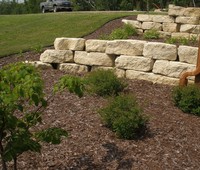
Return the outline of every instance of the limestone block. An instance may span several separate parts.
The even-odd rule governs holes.
[[[176,60],[177,58],[177,49],[176,45],[166,44],[167,43],[152,42],[148,42],[150,43],[146,43],[144,47],[143,54],[146,57],[155,59],[166,60]]]
[[[30,64],[38,68],[43,69],[47,69],[52,68],[52,65],[47,63],[44,63],[40,61],[25,61],[26,64]]]
[[[81,38],[67,38],[64,37],[60,38],[56,38],[54,42],[54,46],[56,50],[77,50],[79,51],[84,50],[85,46],[85,39]]]
[[[138,13],[137,18],[138,21],[147,22],[152,22],[153,20],[153,15],[143,14],[139,14]]]
[[[86,46],[86,51],[89,52],[105,52],[106,48],[107,42],[106,40],[94,40],[90,39],[92,40],[87,40],[85,44]]]
[[[181,32],[183,33],[178,32],[176,33],[172,33],[171,36],[173,38],[189,38],[190,36],[190,34],[189,33],[185,33]]]
[[[167,38],[171,37],[171,33],[170,32],[158,31],[160,39],[161,38],[166,38],[167,36]]]
[[[196,34],[200,34],[200,25],[196,25],[196,26],[192,31],[192,33]]]
[[[99,69],[108,70],[112,70],[118,78],[125,78],[125,70],[116,68],[114,67],[108,67],[96,66],[92,66],[92,70],[90,71],[98,70]]]
[[[184,8],[183,11],[183,15],[186,16],[196,17],[200,17],[200,8],[188,7],[189,8]]]
[[[179,25],[175,23],[163,23],[163,31],[166,32],[178,32],[179,30]]]
[[[196,25],[186,24],[182,24],[180,28],[180,32],[195,33],[193,32],[197,26]]]
[[[168,15],[171,16],[183,16],[184,11],[184,7],[176,6],[173,5],[169,5]]]
[[[178,85],[179,81],[180,80],[176,78],[172,78],[156,74],[153,73],[143,72],[132,70],[126,70],[126,78],[129,79],[134,79],[145,80],[150,81],[154,83],[162,84],[173,85]]]
[[[90,66],[94,65],[110,67],[114,66],[115,55],[111,55],[103,53],[94,52],[88,53],[84,51],[76,51],[75,54],[74,59],[75,63],[79,64],[88,65],[92,65]]]
[[[40,55],[40,61],[46,63],[60,63],[69,62],[73,62],[73,52],[70,50],[54,50],[50,49],[45,51]]]
[[[63,71],[67,73],[78,74],[84,74],[88,72],[88,67],[83,65],[80,65],[72,63],[62,63],[64,64],[59,64],[59,70]]]
[[[123,19],[122,21],[123,23],[132,25],[134,28],[141,28],[142,25],[141,22],[135,20],[131,20]]]
[[[153,67],[154,61],[153,59],[149,58],[135,56],[131,56],[121,55],[122,56],[118,57],[117,58],[115,61],[115,65],[117,68],[133,70],[144,71],[151,71]]]
[[[106,52],[107,54],[124,55],[128,55],[132,56],[137,55],[142,55],[143,51],[144,43],[145,45],[146,41],[130,40],[113,40],[115,41],[110,41],[107,43]]]
[[[164,75],[170,77],[179,78],[181,73],[184,71],[188,70],[192,70],[195,69],[195,65],[184,63],[174,61],[160,60],[156,60],[156,61],[153,67],[153,73]]]
[[[197,47],[183,46],[179,46],[178,51],[179,59],[181,62],[185,62],[190,64],[194,64],[195,65],[197,63],[198,49]]]
[[[180,16],[176,17],[176,18],[175,22],[178,23],[185,24],[189,24],[198,25],[199,23],[199,17],[191,17]]]
[[[174,23],[174,18],[170,16],[166,15],[153,15],[153,22],[164,23]]]
[[[143,29],[137,29],[137,34],[142,35],[143,33]]]
[[[154,29],[160,31],[162,30],[162,24],[153,22],[143,22],[142,25],[142,29],[149,30],[150,29]]]

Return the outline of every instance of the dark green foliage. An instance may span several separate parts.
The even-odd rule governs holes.
[[[153,29],[146,31],[143,35],[145,39],[158,39],[159,37],[159,32],[156,30]]]
[[[6,169],[6,162],[8,161],[15,160],[14,165],[16,168],[17,157],[25,151],[29,151],[40,152],[41,147],[39,139],[42,139],[42,141],[50,142],[54,144],[60,143],[60,138],[63,136],[67,136],[67,132],[61,129],[55,128],[40,132],[35,132],[29,129],[42,121],[41,117],[42,113],[41,109],[45,108],[47,106],[47,102],[44,97],[43,88],[43,82],[40,76],[35,67],[26,64],[20,63],[16,63],[5,67],[0,70],[0,148],[0,155],[2,162],[3,169]],[[36,138],[34,133],[41,134],[41,138]],[[51,136],[50,140],[48,135],[52,135]]]
[[[146,118],[140,113],[142,112],[138,106],[136,100],[132,95],[127,95],[123,94],[118,96],[108,101],[110,101],[108,105],[100,110],[99,113],[101,116],[106,125],[114,131],[118,137],[125,139],[134,139],[138,137],[143,134],[144,134],[146,127],[147,118]]]
[[[183,112],[194,114],[200,116],[200,88],[196,85],[190,85],[188,86],[182,87],[178,87],[174,88],[173,93],[173,99],[176,106],[180,108]]]
[[[67,88],[71,93],[75,93],[76,94],[80,97],[84,96],[83,95],[84,86],[83,82],[80,77],[70,76],[71,75],[67,75],[62,77],[61,78],[58,83],[54,86],[54,92],[62,91],[63,90]]]
[[[131,36],[137,35],[137,31],[136,28],[135,28],[129,24],[125,24],[122,28],[118,28],[112,31],[111,34],[106,36],[106,35],[101,36],[101,39],[115,40],[116,39],[127,39]]]
[[[101,70],[97,70],[90,73],[85,77],[85,81],[86,87],[88,91],[96,94],[102,96],[118,95],[126,86],[126,84],[114,74],[114,72],[110,70],[103,70],[99,69]]]
[[[67,137],[68,135],[68,134],[65,130],[58,128],[50,128],[46,130],[44,130],[42,131],[37,133],[36,136],[36,138],[42,141],[43,141],[54,144],[59,144],[61,141],[61,137],[63,136]]]

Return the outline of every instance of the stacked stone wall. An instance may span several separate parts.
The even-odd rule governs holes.
[[[176,45],[161,43],[133,40],[115,40],[111,41],[103,40],[86,40],[82,38],[56,38],[54,45],[55,49],[49,49],[42,53],[38,62],[33,62],[36,66],[45,68],[48,67],[53,67],[63,71],[70,74],[85,74],[91,71],[98,69],[111,69],[115,72],[118,77],[122,77],[130,79],[138,79],[151,81],[155,83],[160,83],[173,85],[177,85],[179,81],[179,77],[182,72],[186,70],[194,70],[196,66],[196,62],[198,53],[198,47],[181,46],[177,47]]]
[[[127,19],[121,20],[126,24],[131,24],[139,31],[137,32],[141,34],[151,29],[157,30],[160,34],[161,37],[176,37],[174,38],[180,37],[191,38],[200,36],[200,8],[194,8],[190,7],[186,8],[172,5],[169,5],[168,15],[158,15],[140,14],[137,16],[137,20],[125,20]]]

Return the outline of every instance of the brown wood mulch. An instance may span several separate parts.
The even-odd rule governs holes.
[[[44,112],[42,125],[38,126],[38,128],[50,127],[54,126],[66,129],[70,134],[68,138],[62,140],[62,143],[58,145],[42,144],[42,149],[41,154],[28,152],[22,154],[18,160],[18,168],[25,170],[91,170],[175,170],[200,170],[200,118],[196,116],[184,113],[174,106],[171,94],[173,88],[172,86],[156,84],[147,81],[131,80],[127,80],[128,86],[126,90],[130,93],[135,95],[139,104],[143,108],[143,113],[149,117],[148,128],[147,134],[140,139],[136,140],[128,140],[118,139],[113,132],[104,126],[97,112],[98,109],[106,105],[107,101],[105,98],[86,94],[81,98],[67,92],[62,93],[57,95],[51,99],[47,108]],[[45,83],[45,91],[47,95],[51,93],[53,84],[64,74],[62,71],[48,69],[40,71]],[[0,59],[0,66],[13,62],[24,60],[38,60],[40,54],[36,54],[32,52],[26,52],[23,57],[11,56]],[[121,25],[121,20],[119,19],[107,24],[99,30],[85,38],[93,38],[101,32],[105,32]],[[13,166],[11,162],[9,169]]]

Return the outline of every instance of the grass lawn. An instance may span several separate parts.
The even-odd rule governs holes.
[[[74,12],[68,13],[55,13],[39,14],[17,15],[0,15],[0,57],[1,57],[16,53],[20,53],[29,50],[38,50],[42,48],[40,47],[48,46],[52,45],[55,38],[60,37],[82,37],[92,32],[110,20],[125,16],[138,14],[133,12]]]

